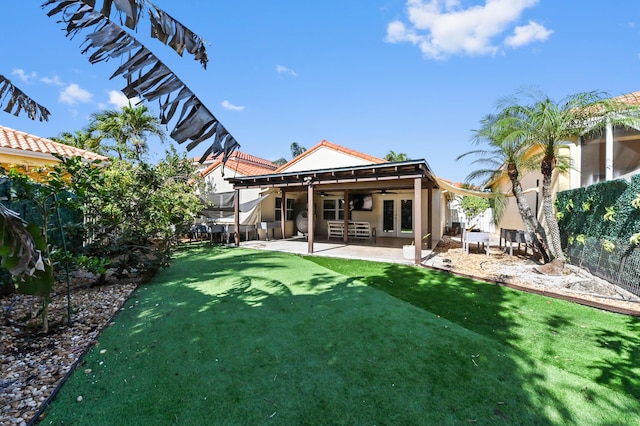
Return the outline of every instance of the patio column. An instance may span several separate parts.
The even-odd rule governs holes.
[[[281,192],[282,197],[281,198],[281,233],[282,239],[285,239],[286,220],[286,216],[287,208],[286,210],[287,203],[286,194],[286,190],[282,189]]]
[[[240,238],[240,221],[239,217],[240,209],[239,211],[240,198],[240,194],[239,189],[236,189],[235,194],[234,210],[235,228],[236,237],[234,238],[236,246],[239,246]]]
[[[314,249],[314,193],[313,184],[309,181],[308,188],[308,253],[313,255]]]
[[[581,162],[581,155],[582,137],[579,137],[577,143],[577,144],[570,143],[570,157],[572,162],[572,166],[569,171],[570,175],[570,189],[580,188],[581,184],[581,173],[582,169]]]
[[[348,215],[349,209],[349,192],[348,190],[344,190],[344,194],[343,196],[344,200],[343,209],[343,230],[344,228],[343,236],[343,240],[346,245],[348,242],[348,231],[349,213]]]
[[[427,239],[427,247],[432,250],[433,224],[432,226],[433,218],[433,188],[429,185],[428,191],[427,210],[428,208],[427,215],[427,221],[428,219],[427,228],[427,232],[429,233],[429,237]]]
[[[613,127],[609,119],[607,119],[606,129],[605,146],[605,180],[609,181],[613,179]]]
[[[421,264],[422,256],[422,182],[421,178],[414,178],[414,199],[413,224],[415,253],[414,262],[417,265]]]

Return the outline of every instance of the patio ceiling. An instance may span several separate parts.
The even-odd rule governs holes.
[[[289,191],[306,191],[309,183],[324,190],[352,189],[357,190],[384,189],[414,189],[414,180],[418,178],[422,180],[422,188],[440,188],[433,174],[425,160],[412,160],[408,161],[334,168],[304,171],[288,172],[254,176],[229,178],[228,181],[233,184],[235,189],[258,188],[285,188]]]

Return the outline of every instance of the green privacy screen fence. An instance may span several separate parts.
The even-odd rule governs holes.
[[[588,187],[565,191],[558,193],[556,205],[563,246],[571,263],[583,267],[592,273],[633,293],[640,296],[640,175],[634,175],[629,182],[622,179],[595,184]]]

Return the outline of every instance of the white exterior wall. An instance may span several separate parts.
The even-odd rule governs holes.
[[[222,165],[218,166],[203,178],[206,184],[206,191],[210,193],[218,193],[229,192],[234,191],[233,185],[226,181],[225,177],[230,177],[229,174],[230,170],[225,168],[225,176],[222,176]]]
[[[332,168],[363,165],[372,164],[372,162],[323,146],[316,150],[312,153],[296,162],[289,167],[281,171],[283,172],[318,170]]]
[[[525,229],[524,224],[521,218],[515,198],[511,196],[506,198],[506,204],[502,218],[497,227],[498,232],[500,228],[513,229]],[[524,176],[521,180],[522,190],[526,190],[534,188],[541,190],[542,182],[542,175],[538,172],[533,172]],[[540,219],[541,206],[542,200],[541,193],[531,192],[525,194],[525,198],[530,208],[535,215]],[[511,181],[507,181],[507,183],[502,187],[502,191],[506,194],[512,195]],[[538,212],[536,212],[536,196],[538,196]]]
[[[401,238],[407,238],[408,241],[413,239],[413,233],[386,235],[382,232],[383,226],[383,200],[396,200],[396,214],[399,215],[399,204],[400,200],[407,199],[413,200],[414,196],[413,190],[397,190],[395,194],[380,195],[371,190],[373,205],[372,211],[353,211],[351,215],[351,220],[359,222],[369,222],[371,228],[376,228],[376,238],[394,237]],[[434,247],[441,237],[443,232],[443,220],[441,214],[443,209],[439,190],[432,190],[432,227],[431,236]],[[317,220],[316,225],[316,239],[321,240],[326,239],[327,235],[327,222],[323,217],[323,197],[316,196],[316,203]],[[428,190],[422,189],[422,227],[423,235],[428,233]],[[327,199],[343,198],[341,196],[327,197]]]
[[[221,165],[213,170],[203,178],[206,185],[205,191],[208,193],[221,193],[234,191],[233,185],[224,179],[231,177],[243,177],[229,168],[224,168],[224,177],[222,174],[223,167]],[[261,190],[257,188],[255,189],[241,189],[239,192],[240,203],[248,202],[256,199],[261,196]],[[244,225],[258,223],[260,215],[258,210],[258,215],[255,210],[250,212],[240,212],[240,224]],[[233,213],[231,213],[231,218],[227,217],[216,221],[222,223],[234,223]],[[260,204],[255,209],[261,209]]]

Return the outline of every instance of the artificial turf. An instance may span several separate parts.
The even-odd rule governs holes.
[[[633,424],[640,416],[637,370],[638,352],[630,349],[639,324],[613,316],[592,316],[593,310],[493,286],[466,279],[405,266],[346,260],[329,260],[253,250],[203,247],[181,253],[169,269],[160,273],[152,283],[139,287],[58,395],[41,424],[115,425],[226,424],[379,424]],[[600,356],[600,352],[561,339],[564,334],[571,335],[583,324],[605,346],[602,330],[610,330],[611,341],[619,342],[615,350],[603,349],[607,357],[584,361],[582,357]],[[584,367],[568,369],[569,360],[555,361],[569,353]],[[616,365],[635,375],[621,381]]]

